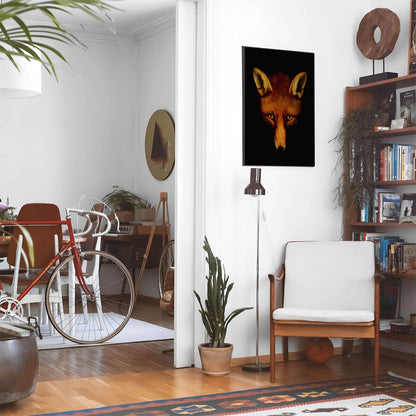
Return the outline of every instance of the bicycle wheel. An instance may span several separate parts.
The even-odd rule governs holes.
[[[163,292],[165,285],[165,280],[167,276],[167,272],[174,267],[174,240],[170,240],[166,245],[161,255],[159,263],[159,293],[161,298],[163,296]]]
[[[64,337],[74,342],[82,344],[90,344],[103,342],[115,336],[127,324],[132,312],[135,298],[133,281],[127,269],[121,261],[112,255],[101,251],[86,251],[80,253],[80,257],[85,281],[92,297],[81,287],[75,275],[72,255],[66,258],[58,265],[48,282],[46,290],[46,307],[49,318],[55,329]]]

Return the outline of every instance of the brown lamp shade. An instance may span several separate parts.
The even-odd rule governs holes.
[[[244,192],[245,194],[254,196],[265,195],[266,192],[264,187],[262,186],[261,181],[261,169],[259,168],[251,168],[250,177],[250,181],[249,185],[245,188]]]

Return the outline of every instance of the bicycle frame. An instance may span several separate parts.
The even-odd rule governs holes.
[[[74,263],[75,273],[82,290],[93,299],[93,295],[86,284],[82,270],[81,262],[79,254],[80,250],[75,239],[72,224],[72,220],[68,214],[66,220],[56,221],[1,221],[0,226],[24,226],[59,225],[67,226],[69,237],[69,241],[63,245],[59,251],[42,270],[26,288],[18,295],[17,300],[19,301],[23,299],[26,295],[37,283],[53,266],[63,255],[66,252],[70,250],[74,257]]]

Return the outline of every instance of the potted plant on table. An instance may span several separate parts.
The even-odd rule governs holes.
[[[114,209],[121,223],[133,222],[135,214],[135,210],[141,203],[142,205],[144,201],[141,197],[136,194],[132,192],[119,187],[120,186],[113,186],[113,190],[109,193],[103,197],[103,201],[107,204],[113,209]]]
[[[219,258],[214,256],[208,241],[205,236],[203,248],[207,254],[206,260],[209,267],[209,273],[206,277],[207,282],[206,299],[203,303],[199,294],[194,290],[195,295],[199,304],[201,317],[209,338],[209,343],[199,345],[199,350],[202,366],[202,370],[205,374],[214,375],[222,375],[228,373],[229,371],[233,347],[231,344],[225,343],[225,339],[228,327],[231,321],[245,310],[252,309],[252,307],[244,307],[235,310],[226,315],[226,308],[229,295],[233,287],[234,283],[229,283],[229,276],[226,275],[225,268],[222,264]]]
[[[142,199],[142,200],[137,206],[137,217],[139,221],[153,221],[155,218],[155,207],[148,201],[144,199]]]

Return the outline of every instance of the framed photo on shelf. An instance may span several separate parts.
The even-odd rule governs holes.
[[[411,0],[410,11],[409,37],[409,54],[408,75],[416,73],[416,0]]]
[[[396,90],[396,120],[403,119],[404,121],[404,127],[416,126],[416,87],[409,87],[405,88],[401,88]]]
[[[242,47],[243,69],[243,166],[315,166],[315,160],[314,69],[314,53],[259,48],[253,47]]]
[[[399,222],[402,223],[416,223],[416,193],[404,193],[402,197],[400,212],[400,218]]]

